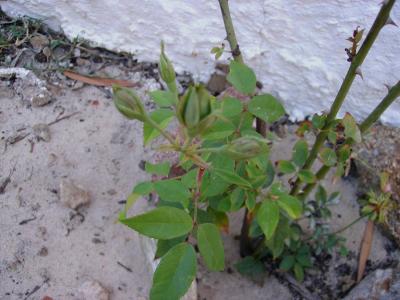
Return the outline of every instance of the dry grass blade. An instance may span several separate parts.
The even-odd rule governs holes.
[[[138,85],[137,83],[125,80],[112,79],[108,78],[94,77],[86,76],[73,72],[74,71],[65,70],[63,73],[65,76],[71,79],[83,82],[87,84],[98,86],[107,86],[118,85],[124,87],[134,87]]]
[[[361,280],[363,276],[368,258],[369,256],[372,244],[374,228],[374,222],[370,220],[369,219],[367,224],[365,228],[360,251],[358,270],[357,275],[357,282],[358,284]]]

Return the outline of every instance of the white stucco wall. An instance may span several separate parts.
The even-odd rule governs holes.
[[[284,101],[287,111],[295,118],[300,119],[311,112],[325,110],[329,107],[348,68],[344,48],[350,46],[346,39],[357,25],[369,29],[380,7],[378,0],[230,0],[233,17],[239,41],[247,62],[253,67],[264,86],[264,90],[274,94]],[[165,41],[168,52],[178,71],[190,71],[198,80],[205,80],[213,70],[214,61],[209,52],[212,47],[221,43],[225,36],[217,0],[6,0],[0,1],[3,10],[14,15],[25,14],[43,19],[54,27],[61,28],[70,37],[81,36],[109,49],[129,51],[136,54],[141,61],[153,61],[157,59],[161,38]],[[362,69],[365,80],[357,79],[341,112],[352,111],[359,118],[364,117],[387,92],[384,84],[393,84],[400,79],[400,29],[394,26],[385,26]],[[400,127],[400,100],[381,118],[385,122]],[[400,4],[398,0],[392,12],[392,18],[400,24]]]

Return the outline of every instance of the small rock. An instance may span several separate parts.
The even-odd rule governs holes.
[[[227,87],[227,83],[228,83],[225,75],[222,75],[215,73],[213,74],[212,74],[210,79],[208,83],[207,84],[207,88],[213,95],[217,95],[223,92]]]
[[[43,247],[39,250],[38,255],[44,257],[48,255],[48,249],[45,247]]]
[[[49,41],[47,37],[43,35],[34,35],[30,40],[30,42],[34,50],[40,51],[41,50],[49,44]]]
[[[87,281],[80,287],[79,292],[83,295],[83,299],[86,300],[108,300],[110,299],[110,295],[109,291],[102,286],[98,281]]]
[[[387,269],[383,270],[379,269],[374,272],[362,280],[360,284],[355,287],[343,300],[364,300],[373,299],[380,300],[399,299],[400,295],[400,269]]]
[[[41,141],[50,142],[51,137],[50,130],[49,126],[47,124],[39,123],[41,124],[37,124],[32,127],[33,133],[35,137],[38,141]]]
[[[75,210],[76,209],[81,206],[86,205],[90,203],[90,196],[88,192],[83,189],[83,188],[76,185],[70,180],[62,180],[62,181],[60,185],[60,199],[63,204],[68,207]]]

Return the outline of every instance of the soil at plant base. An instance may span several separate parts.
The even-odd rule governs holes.
[[[70,80],[63,75],[62,70],[68,68],[83,74],[125,79],[134,82],[149,109],[154,107],[146,92],[161,87],[156,65],[147,63],[137,63],[132,55],[112,53],[102,49],[91,48],[82,41],[70,42],[61,35],[50,31],[41,25],[32,28],[26,36],[26,26],[36,26],[21,20],[13,20],[1,15],[1,20],[14,26],[12,33],[8,25],[1,28],[1,35],[19,33],[20,44],[16,45],[17,39],[11,36],[6,48],[1,48],[0,111],[1,134],[0,139],[0,219],[1,224],[0,269],[0,299],[43,299],[47,296],[56,299],[83,299],[87,288],[98,289],[99,285],[114,299],[147,299],[151,279],[136,233],[114,222],[134,183],[149,178],[141,169],[143,160],[157,159],[153,152],[143,147],[141,125],[128,121],[118,114],[112,104],[110,88],[89,86],[77,81]],[[354,284],[358,249],[363,229],[363,221],[344,232],[350,253],[345,259],[335,254],[313,258],[317,268],[307,271],[304,285],[273,272],[261,281],[254,282],[238,274],[232,264],[239,260],[237,236],[242,215],[233,214],[229,234],[224,235],[227,264],[226,272],[210,273],[201,265],[198,278],[199,299],[286,299],[306,297],[339,298]],[[357,181],[339,181],[334,185],[328,180],[330,190],[342,190],[342,200],[335,208],[331,229],[336,230],[359,216],[359,209],[356,199]],[[376,230],[367,274],[392,262],[396,249]],[[282,124],[273,127],[282,136],[285,131],[289,132],[283,139],[277,142],[274,160],[290,156],[291,146],[295,141],[293,132],[295,127]],[[132,213],[138,213],[149,205],[143,199],[136,204]],[[192,81],[188,74],[179,76],[180,86],[185,87]],[[225,88],[210,85],[215,93]],[[19,67],[29,67],[35,73],[29,73]]]

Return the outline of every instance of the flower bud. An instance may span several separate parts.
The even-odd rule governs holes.
[[[146,120],[146,113],[142,103],[140,99],[134,91],[127,88],[117,86],[113,86],[114,102],[119,112],[129,119],[135,119],[139,120],[143,122]]]
[[[178,105],[177,110],[177,114],[178,118],[182,125],[186,127],[190,136],[194,136],[201,133],[212,125],[216,119],[216,117],[212,115],[211,102],[211,98],[209,94],[206,89],[202,86],[192,86],[188,88],[185,94],[181,99]]]
[[[161,52],[159,62],[159,69],[161,77],[163,80],[168,85],[175,82],[176,78],[175,72],[172,64],[166,55],[164,49],[164,45],[165,44],[161,43]]]
[[[235,160],[239,160],[250,159],[255,157],[261,154],[266,154],[269,152],[269,148],[267,140],[253,136],[245,136],[232,141],[230,144],[225,146],[225,148],[222,152],[231,158]]]

